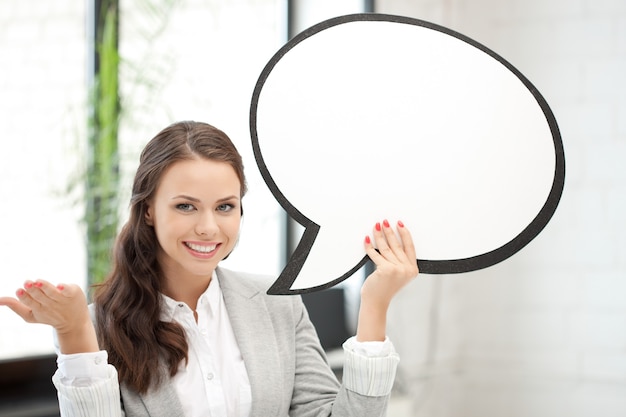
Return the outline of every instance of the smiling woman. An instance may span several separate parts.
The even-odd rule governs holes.
[[[372,225],[371,236],[364,230],[363,248],[376,266],[362,286],[357,333],[343,344],[345,359],[342,384],[335,377],[301,297],[275,297],[267,294],[272,277],[229,270],[217,264],[230,254],[238,239],[246,186],[241,155],[224,132],[206,123],[185,121],[171,124],[150,140],[142,152],[132,188],[130,216],[115,242],[111,275],[95,288],[94,301],[89,307],[84,292],[76,285],[27,280],[14,297],[0,297],[0,306],[6,306],[27,322],[53,326],[58,342],[58,368],[53,377],[62,415],[117,416],[144,417],[163,415],[198,417],[208,415],[241,416],[265,415],[371,417],[385,414],[399,358],[386,335],[386,316],[393,297],[418,274],[413,242],[409,230],[399,221],[395,227],[385,220]]]
[[[159,242],[158,254],[165,279],[163,292],[172,298],[184,301],[195,311],[197,295],[194,290],[187,294],[180,292],[185,288],[206,288],[211,279],[211,275],[217,264],[231,252],[238,239],[241,216],[241,199],[246,190],[241,160],[237,157],[224,153],[223,157],[226,162],[209,158],[213,158],[217,152],[212,151],[205,154],[209,157],[201,157],[194,154],[173,164],[164,171],[154,195],[146,204],[145,220],[148,225],[153,227]],[[214,179],[211,187],[207,187],[207,178]],[[149,158],[149,148],[144,158]]]
[[[4,139],[0,160],[0,247],[2,266],[0,296],[12,296],[25,280],[43,279],[86,287],[87,280],[84,230],[81,223],[82,207],[76,205],[77,198],[65,192],[75,167],[84,162],[85,114],[86,5],[90,3],[65,0],[45,2],[45,7],[25,9],[21,0],[3,0],[0,5],[0,62],[2,66],[0,109],[5,117],[3,128]],[[121,80],[129,115],[122,127],[121,149],[122,165],[135,163],[136,151],[163,121],[180,116],[214,115],[243,141],[247,139],[246,127],[238,114],[247,110],[251,85],[259,65],[282,39],[278,1],[267,0],[242,3],[220,0],[200,5],[195,1],[143,1],[123,3],[121,26],[124,74]],[[24,326],[23,321],[7,308],[0,306],[0,391],[9,396],[0,398],[1,414],[23,411],[16,403],[20,393],[31,408],[38,408],[38,399],[51,387],[50,376],[56,360],[50,327],[40,325]],[[263,234],[268,245],[279,247],[279,208],[269,194],[258,188],[248,201],[257,209],[247,217],[249,236]],[[248,261],[259,271],[273,272],[279,261],[279,254],[265,254],[265,258]],[[166,78],[168,87],[163,97],[146,87],[158,85]],[[253,252],[244,242],[229,262]],[[219,43],[203,42],[201,55],[196,53],[198,39],[220,39]],[[24,384],[29,380],[42,389],[32,391]],[[239,35],[248,31],[254,32],[256,37],[243,39]],[[166,12],[171,21],[164,25],[165,19],[154,15]],[[226,60],[230,65],[212,66],[215,60]],[[243,62],[231,62],[235,55]],[[207,91],[211,91],[211,103],[207,99]],[[220,102],[219,110],[211,106]]]
[[[21,0],[2,0],[0,7],[0,60],[2,67],[0,110],[6,116],[3,126],[4,141],[0,159],[0,246],[2,266],[0,293],[9,295],[27,279],[41,278],[54,282],[71,282],[86,288],[87,276],[84,226],[81,222],[83,207],[77,195],[67,193],[68,182],[76,179],[76,168],[84,163],[86,78],[85,67],[87,40],[85,26],[88,2],[58,0],[43,7],[25,10]],[[145,138],[153,135],[155,127],[167,120],[210,115],[228,129],[236,142],[248,144],[248,131],[241,118],[248,110],[251,87],[267,57],[282,41],[283,2],[276,0],[237,2],[221,0],[200,4],[196,1],[145,0],[134,2],[121,2],[120,41],[123,76],[120,80],[126,111],[120,132],[120,170],[123,184],[127,185]],[[251,172],[248,179],[255,189],[247,198],[256,210],[248,214],[244,226],[250,232],[238,243],[238,249],[227,261],[233,263],[246,259],[258,271],[273,273],[279,268],[280,252],[260,256],[251,236],[262,235],[269,246],[280,247],[280,209],[256,172]],[[18,319],[4,309],[0,309],[0,360],[53,353],[49,329],[41,326],[23,327]],[[203,54],[196,53],[199,39],[211,41],[202,43]],[[126,205],[124,201],[120,210],[122,218],[126,217]],[[245,158],[248,147],[240,146]],[[228,65],[213,65],[217,60]],[[127,193],[122,193],[121,200],[126,200]]]

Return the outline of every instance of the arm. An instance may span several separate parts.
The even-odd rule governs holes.
[[[297,357],[295,385],[290,416],[314,416],[359,417],[382,416],[386,414],[388,400],[399,359],[392,346],[386,356],[366,356],[349,347],[365,342],[383,342],[386,338],[386,320],[387,310],[394,296],[418,274],[415,252],[409,231],[399,221],[398,226],[399,241],[387,221],[374,227],[374,239],[379,251],[374,248],[370,239],[366,238],[365,249],[376,266],[376,271],[367,278],[361,290],[361,304],[356,338],[358,343],[344,343],[345,359],[343,377],[343,383],[338,389],[333,375],[324,360],[324,356],[313,327],[303,306],[296,326],[296,343]]]
[[[365,240],[365,251],[376,266],[376,270],[367,278],[361,290],[361,301],[357,329],[357,338],[358,342],[373,341],[384,341],[386,336],[386,322],[387,312],[392,299],[402,288],[418,275],[418,269],[414,245],[410,234],[402,222],[398,222],[397,230],[400,240],[396,236],[388,221],[384,220],[382,224],[377,223],[373,231],[374,241],[378,249],[377,251],[368,235]]]
[[[314,327],[309,318],[305,307],[299,297],[294,297],[294,312],[296,319],[295,350],[296,348],[294,384],[289,412],[289,417],[380,417],[385,415],[388,401],[388,393],[376,395],[368,395],[366,391],[378,370],[382,368],[390,369],[394,375],[397,362],[397,355],[380,358],[369,358],[355,355],[349,350],[345,350],[345,360],[343,377],[344,383],[340,385],[329,366]]]

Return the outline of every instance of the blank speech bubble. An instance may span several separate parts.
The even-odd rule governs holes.
[[[545,226],[556,210],[564,185],[565,163],[561,139],[553,112],[535,87],[513,66],[488,48],[465,36],[435,24],[406,17],[375,14],[356,14],[329,19],[300,33],[275,54],[261,73],[252,97],[250,123],[254,157],[266,183],[285,211],[305,228],[301,241],[268,294],[304,293],[330,287],[349,277],[367,261],[362,241],[376,222],[402,220],[412,232],[421,273],[439,274],[460,273],[489,267],[511,256],[528,244]]]

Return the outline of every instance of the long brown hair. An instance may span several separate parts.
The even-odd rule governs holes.
[[[175,162],[199,157],[229,163],[239,177],[241,198],[246,193],[246,185],[241,157],[226,133],[206,123],[186,121],[172,124],[157,134],[144,148],[134,180],[130,205],[130,216],[117,238],[113,251],[113,269],[107,280],[95,289],[96,326],[100,347],[108,351],[109,362],[117,368],[120,381],[140,393],[144,393],[152,386],[162,382],[158,367],[149,365],[157,359],[164,361],[171,377],[175,375],[181,362],[188,359],[188,346],[182,327],[175,322],[160,321],[161,307],[162,272],[157,260],[158,242],[153,228],[146,223],[145,218],[148,205],[154,195],[165,170]]]

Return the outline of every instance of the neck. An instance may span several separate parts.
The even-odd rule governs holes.
[[[183,279],[177,278],[174,280],[167,278],[165,280],[165,284],[163,289],[163,293],[174,300],[186,303],[191,309],[195,311],[199,297],[205,292],[211,282],[212,276],[205,279],[201,279],[198,277],[192,277],[192,279]]]

